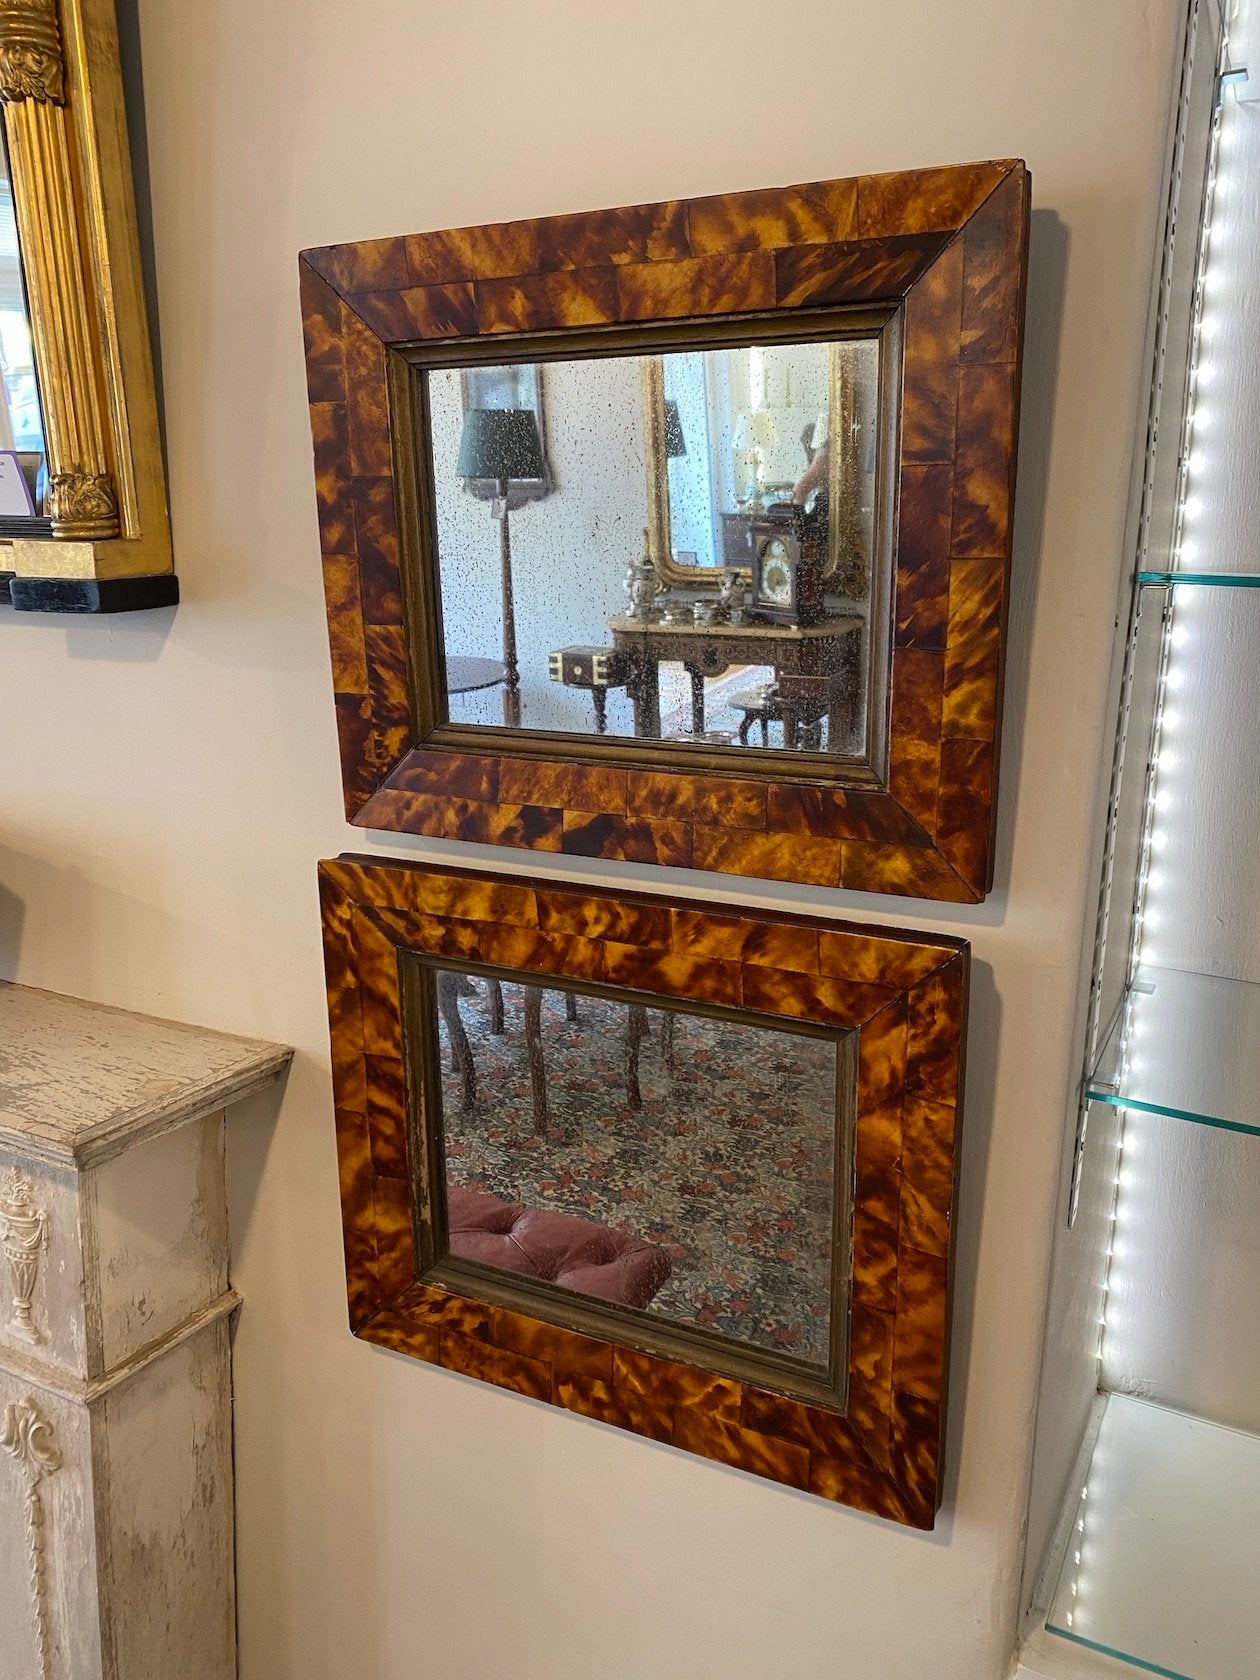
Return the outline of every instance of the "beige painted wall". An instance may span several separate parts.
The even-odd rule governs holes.
[[[1171,50],[1180,0],[905,0],[896,8],[788,0],[772,12],[743,0],[644,0],[618,8],[574,0],[198,0],[140,0],[177,560],[186,598],[176,614],[85,623],[0,616],[0,962],[23,980],[155,1012],[292,1041],[300,1052],[281,1109],[262,1101],[233,1121],[231,1183],[236,1280],[247,1299],[236,1342],[242,1647],[244,1680],[442,1680],[836,1676],[841,1680],[1002,1680],[1012,1641],[1039,1334],[1083,924],[1087,862]],[[296,291],[296,251],[305,244],[1014,152],[1032,164],[1036,215],[997,891],[973,912],[750,884],[745,896],[965,932],[976,942],[947,1506],[935,1536],[920,1537],[353,1342],[345,1328],[314,875],[317,857],[365,842],[342,824],[319,578]],[[651,871],[604,866],[586,877],[660,881]],[[672,885],[721,896],[720,879],[677,875]],[[440,848],[379,838],[380,849],[420,855]],[[504,867],[553,868],[502,853]]]

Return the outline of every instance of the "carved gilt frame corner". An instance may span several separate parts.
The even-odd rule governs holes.
[[[970,947],[959,939],[747,908],[344,854],[319,869],[350,1326],[360,1338],[894,1521],[930,1530],[941,1500],[958,1132],[964,1065]],[[847,1324],[838,1386],[816,1394],[754,1368],[742,1373],[704,1352],[668,1353],[661,1338],[574,1295],[564,1308],[512,1299],[487,1278],[455,1274],[425,1213],[440,1142],[428,1057],[416,1055],[406,1027],[409,972],[418,957],[535,986],[614,991],[750,1017],[769,1028],[790,1022],[852,1034],[852,1217],[843,1291]]]
[[[299,261],[318,504],[346,813],[360,827],[958,902],[980,902],[992,886],[1002,672],[1016,460],[1030,185],[1024,163],[1010,159],[329,246],[306,251]],[[471,357],[569,353],[621,339],[652,349],[712,332],[838,331],[864,313],[885,322],[896,410],[881,468],[893,574],[873,581],[891,600],[874,668],[891,673],[874,723],[878,752],[855,772],[776,762],[771,771],[695,745],[683,757],[573,736],[542,741],[456,729],[438,716],[433,673],[440,669],[415,438],[421,366]],[[659,506],[649,526],[658,551],[664,543]]]
[[[114,0],[4,0],[0,5],[0,92],[46,443],[51,537],[16,537],[10,551],[12,604],[28,610],[107,611],[172,604],[177,600],[151,344],[141,264]]]

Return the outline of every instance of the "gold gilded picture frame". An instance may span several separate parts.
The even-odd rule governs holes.
[[[0,93],[41,407],[48,470],[47,533],[15,536],[0,552],[0,568],[14,609],[45,612],[110,612],[173,605],[177,599],[152,353],[140,253],[114,0],[28,0],[0,8]]]

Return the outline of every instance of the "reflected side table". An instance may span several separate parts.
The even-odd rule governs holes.
[[[818,626],[801,627],[764,624],[693,626],[642,621],[619,615],[608,620],[616,649],[630,656],[634,666],[630,687],[637,736],[661,738],[659,667],[662,662],[681,662],[690,676],[694,735],[703,736],[705,729],[704,679],[719,676],[732,665],[772,667],[777,682],[786,677],[825,680],[829,742],[845,740],[857,721],[859,701],[859,660],[864,618],[857,614],[833,616]],[[785,740],[798,739],[798,709],[784,696]]]

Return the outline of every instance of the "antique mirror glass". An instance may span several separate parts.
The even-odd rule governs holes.
[[[699,1336],[719,1364],[738,1371],[751,1359],[781,1362],[781,1372],[843,1385],[851,1208],[846,1170],[853,1099],[850,1034],[711,1008],[650,1006],[632,994],[592,992],[419,964],[412,1065],[439,1064],[426,1088],[439,1093],[440,1117],[428,1110],[432,1173],[443,1194],[432,1198],[434,1252],[446,1282],[467,1266],[489,1269],[502,1297],[580,1329],[609,1310],[640,1324],[648,1345],[668,1350]]]
[[[34,359],[25,277],[15,210],[7,147],[0,144],[0,384],[4,401],[0,402],[0,533],[38,531],[35,519],[41,508],[46,485],[44,425]]]
[[[437,724],[725,750],[734,761],[749,749],[871,763],[877,756],[885,702],[889,564],[886,521],[880,517],[881,339],[878,323],[839,338],[833,321],[829,336],[709,344],[664,353],[596,354],[484,367],[425,367],[421,477],[427,482],[444,688]]]

